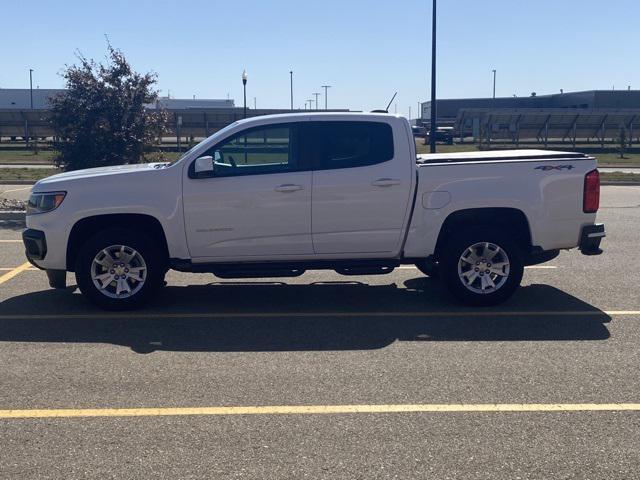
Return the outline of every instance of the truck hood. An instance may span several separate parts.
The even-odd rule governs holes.
[[[123,175],[148,171],[155,171],[163,168],[167,163],[149,163],[145,164],[136,164],[102,167],[78,170],[57,174],[40,180],[33,186],[33,191],[40,191],[54,187],[59,187],[77,182],[106,176]]]

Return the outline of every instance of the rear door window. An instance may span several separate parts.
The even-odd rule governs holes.
[[[311,122],[310,129],[315,133],[311,136],[316,137],[316,144],[319,151],[314,163],[316,169],[337,169],[373,165],[391,160],[394,155],[393,136],[391,126],[381,122],[328,121],[326,122]]]

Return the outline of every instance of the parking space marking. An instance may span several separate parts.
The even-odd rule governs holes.
[[[10,271],[15,269],[17,267],[0,267],[0,271]],[[25,270],[32,271],[39,271],[41,270],[32,266],[28,268]]]
[[[533,265],[529,266],[526,266],[523,268],[528,269],[556,269],[559,267],[558,266],[538,265]],[[401,266],[396,268],[403,269],[417,269],[417,267],[408,265],[404,265],[406,266]]]
[[[32,188],[32,185],[29,185],[29,186],[18,188],[7,190],[2,191],[2,193],[9,193],[14,192],[27,190]]]
[[[131,408],[64,409],[0,410],[0,419],[55,418],[100,417],[141,417],[164,416],[197,416],[260,415],[290,415],[313,414],[317,415],[338,414],[413,413],[482,413],[529,412],[573,412],[640,411],[640,403],[592,403],[540,404],[420,404],[322,405],[244,406],[210,407]]]
[[[325,312],[247,312],[241,313],[235,312],[223,313],[219,312],[199,313],[88,313],[62,314],[10,314],[0,315],[0,320],[10,319],[27,320],[48,319],[52,320],[69,319],[145,319],[149,318],[158,319],[239,318],[278,318],[337,317],[474,317],[544,316],[640,316],[640,310],[634,310],[624,311],[620,310],[604,311],[595,310],[559,311],[488,311],[434,311],[422,312],[418,311],[382,312],[378,311],[372,312],[353,311]]]
[[[20,239],[0,239],[0,243],[22,243],[22,240]]]
[[[26,262],[21,265],[13,269],[1,276],[0,277],[0,285],[6,282],[14,277],[20,273],[30,268],[31,266],[30,262]]]

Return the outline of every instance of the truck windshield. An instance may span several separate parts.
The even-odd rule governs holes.
[[[177,163],[188,155],[196,149],[203,142],[199,142],[199,143],[195,145],[190,149],[183,154],[177,159],[167,164],[167,168]],[[237,121],[228,125],[215,133],[213,136],[224,136],[227,131],[235,127],[238,123]],[[212,137],[207,137],[210,138]]]

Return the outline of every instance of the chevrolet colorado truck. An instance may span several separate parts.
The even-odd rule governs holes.
[[[385,274],[402,264],[414,264],[426,275],[438,276],[460,302],[476,305],[493,305],[510,297],[520,284],[524,266],[551,260],[563,249],[579,248],[585,255],[599,254],[605,225],[595,223],[599,202],[599,176],[594,158],[578,153],[526,150],[417,155],[410,125],[403,117],[377,113],[301,113],[257,117],[235,122],[214,134],[171,163],[136,164],[65,172],[36,182],[30,196],[23,239],[28,259],[37,267],[46,271],[52,288],[66,287],[66,272],[73,272],[81,292],[101,308],[124,309],[142,306],[163,284],[167,270],[210,273],[223,278],[295,277],[310,269],[329,269],[343,275]]]

